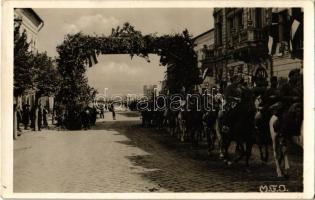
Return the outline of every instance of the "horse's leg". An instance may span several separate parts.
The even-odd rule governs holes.
[[[224,162],[226,162],[226,164],[230,165],[233,163],[230,161],[229,154],[228,150],[231,143],[231,141],[224,140],[226,141],[223,143],[224,147]]]
[[[206,136],[207,140],[208,149],[208,153],[209,155],[212,149],[212,147],[213,143],[212,145],[211,135],[211,131],[208,130],[208,128],[204,128],[204,132]]]
[[[219,157],[222,159],[224,157],[223,148],[222,142],[222,138],[219,126],[219,120],[218,117],[215,123],[215,132],[217,137],[219,149]]]
[[[249,168],[249,160],[251,155],[253,143],[252,141],[247,141],[246,144],[246,166],[248,170]]]
[[[268,145],[267,141],[264,141],[261,137],[260,140],[258,143],[259,148],[260,152],[260,155],[261,161],[266,162],[268,161],[269,154],[268,149]]]
[[[287,175],[289,168],[290,168],[288,155],[287,148],[287,146],[283,147],[285,148],[283,151],[284,166],[285,171],[286,175]],[[289,143],[285,144],[288,145],[288,144]]]
[[[217,132],[217,131],[213,126],[212,131],[212,150],[216,149],[215,148],[215,146],[216,140],[218,143],[218,147],[219,145],[219,139],[217,135],[218,135]]]
[[[195,133],[195,129],[193,128],[191,128],[189,132],[190,133],[189,137],[190,135],[190,141],[192,148],[194,145],[194,141]]]
[[[239,157],[234,160],[235,163],[239,162],[244,156],[245,153],[244,146],[242,143],[238,142],[237,141],[236,150],[238,150],[240,154]]]
[[[277,175],[279,177],[283,177],[282,171],[281,170],[279,161],[281,161],[281,157],[280,159],[278,159],[277,150],[277,143],[276,138],[278,134],[277,135],[277,131],[276,133],[274,129],[274,124],[278,119],[277,117],[273,115],[270,120],[269,123],[270,132],[272,141],[273,151],[276,167]]]

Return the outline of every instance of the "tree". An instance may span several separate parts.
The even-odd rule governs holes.
[[[33,88],[34,84],[33,83],[33,79],[34,75],[33,66],[31,62],[31,56],[32,56],[28,49],[30,44],[27,41],[27,37],[25,29],[21,34],[20,32],[20,28],[21,24],[19,22],[15,22],[14,35],[14,96],[16,97],[21,95],[28,89],[29,89]]]
[[[38,98],[42,96],[51,96],[55,94],[56,94],[60,87],[60,80],[61,78],[54,60],[50,57],[48,56],[46,52],[42,53],[37,53],[33,55],[31,60],[34,67],[34,85],[36,88],[36,94]]]
[[[14,95],[18,101],[18,96],[23,95],[27,90],[31,90],[35,91],[35,103],[34,108],[37,109],[38,100],[41,96],[45,95],[50,96],[54,94],[58,91],[60,81],[59,80],[59,73],[54,66],[54,60],[48,56],[46,52],[44,53],[35,53],[28,50],[30,45],[27,41],[27,35],[25,29],[21,34],[20,30],[22,21],[18,19],[15,19],[14,38]],[[35,109],[35,128],[38,123],[37,112]]]

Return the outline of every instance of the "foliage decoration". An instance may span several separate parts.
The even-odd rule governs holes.
[[[82,100],[86,101],[91,99],[91,94],[95,93],[94,89],[88,86],[87,80],[85,76],[85,72],[88,65],[88,61],[92,55],[109,54],[129,54],[132,60],[135,55],[143,58],[150,63],[149,54],[157,54],[160,58],[160,65],[167,67],[166,82],[167,87],[171,93],[179,93],[184,86],[187,92],[192,89],[195,85],[199,83],[199,72],[197,66],[197,57],[194,48],[194,44],[191,36],[186,29],[181,33],[158,36],[154,34],[143,35],[140,31],[135,30],[133,26],[126,22],[122,27],[113,28],[110,36],[91,36],[80,33],[66,36],[62,44],[57,47],[57,52],[59,53],[58,64],[58,68],[62,78],[62,84],[60,92],[57,99],[61,104],[71,107],[75,105],[82,104]]]

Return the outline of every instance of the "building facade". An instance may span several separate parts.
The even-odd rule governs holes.
[[[201,76],[202,74],[202,79],[203,81],[199,88],[201,91],[207,89],[209,89],[215,85],[215,82],[213,70],[213,66],[210,62],[205,62],[207,57],[213,57],[214,49],[214,40],[215,40],[214,36],[215,30],[211,29],[195,37],[194,38],[194,42],[195,46],[194,49],[197,55],[197,65],[200,71]]]
[[[289,71],[296,68],[302,68],[303,48],[303,10],[298,8],[283,8],[279,9],[269,8],[215,8],[213,14],[215,26],[214,37],[214,55],[206,56],[204,62],[213,65],[215,80],[218,85],[223,88],[230,83],[232,77],[237,74],[241,75],[250,86],[267,85],[270,77],[276,76],[282,79],[287,78]]]
[[[27,42],[30,43],[30,51],[37,51],[37,40],[39,31],[41,30],[44,25],[43,21],[32,8],[17,8],[15,9],[14,10],[14,19],[17,21],[21,21],[21,27],[20,32],[22,33],[25,29],[27,36]]]

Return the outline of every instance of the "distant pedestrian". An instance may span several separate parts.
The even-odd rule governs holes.
[[[35,104],[33,104],[30,111],[30,117],[31,123],[30,127],[35,131],[35,119],[36,115],[35,117],[36,113],[36,108]]]
[[[115,110],[114,105],[112,102],[110,109],[112,113],[113,120],[116,120]]]
[[[22,114],[21,110],[20,105],[17,105],[16,111],[17,117],[17,129],[20,133],[21,132],[20,125],[20,124],[22,121]]]
[[[38,131],[41,131],[42,125],[43,114],[43,110],[41,105],[39,105],[37,109],[38,115]]]
[[[100,108],[100,118],[103,119],[104,119],[104,108],[102,108],[104,107]]]
[[[30,111],[29,107],[31,107],[27,104],[25,104],[23,105],[22,120],[24,125],[24,129],[27,130],[28,128],[29,123],[30,119]]]
[[[42,113],[43,119],[43,127],[46,128],[48,127],[48,123],[47,118],[48,111],[47,108],[44,107],[43,110],[43,115]]]

